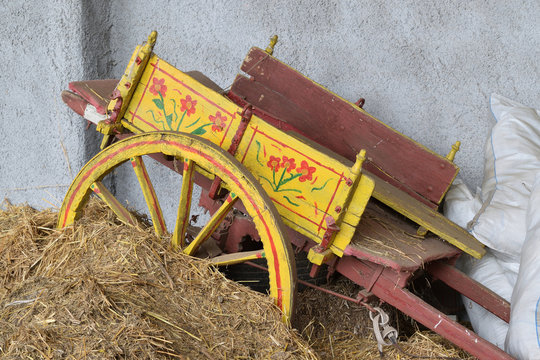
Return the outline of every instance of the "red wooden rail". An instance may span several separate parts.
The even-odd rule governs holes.
[[[299,132],[338,154],[354,161],[357,153],[362,149],[367,149],[368,158],[364,165],[365,169],[434,208],[439,204],[458,172],[458,168],[445,158],[434,153],[384,124],[354,104],[347,102],[271,56],[259,48],[252,48],[246,57],[241,69],[253,77],[249,79],[241,75],[236,78],[229,94],[232,98],[245,101],[299,130]]]

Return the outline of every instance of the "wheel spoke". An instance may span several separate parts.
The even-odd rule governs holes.
[[[137,156],[130,159],[135,173],[137,177],[143,193],[152,221],[155,232],[158,237],[162,236],[167,230],[160,205],[156,194],[141,156]]]
[[[127,224],[136,225],[136,220],[132,215],[116,198],[100,181],[95,181],[90,187],[92,191],[102,199],[117,216],[121,221]]]
[[[199,233],[195,239],[190,243],[188,247],[184,249],[184,253],[190,255],[194,255],[197,250],[202,243],[207,240],[218,227],[225,217],[230,209],[238,198],[235,194],[230,193],[226,200],[223,204],[213,215],[209,221],[205,226]]]
[[[265,258],[264,250],[260,249],[261,250],[256,250],[252,251],[235,253],[222,255],[212,258],[211,262],[216,265],[231,265],[258,259]]]
[[[172,235],[171,242],[173,249],[177,249],[179,247],[183,247],[185,243],[185,236],[189,223],[189,218],[192,198],[193,184],[193,172],[195,167],[195,163],[192,160],[184,159],[184,165],[181,190],[176,223],[174,231]]]

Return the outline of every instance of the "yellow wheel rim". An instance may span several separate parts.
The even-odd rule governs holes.
[[[57,226],[62,228],[73,224],[80,214],[90,194],[94,192],[103,198],[108,199],[107,203],[125,221],[130,222],[130,215],[123,213],[125,209],[103,185],[101,181],[108,173],[118,166],[131,160],[134,165],[143,155],[159,153],[185,160],[184,164],[192,164],[222,179],[230,191],[229,199],[234,201],[236,197],[241,200],[247,213],[251,216],[263,244],[264,255],[267,260],[269,275],[270,295],[283,313],[284,320],[288,321],[294,308],[296,277],[293,252],[281,219],[273,204],[261,186],[248,170],[228,153],[210,142],[192,135],[172,132],[156,132],[136,135],[115,143],[99,153],[84,166],[73,181],[65,197],[59,215]],[[160,215],[160,210],[151,186],[148,192],[147,203],[156,210],[152,216],[157,235],[165,228]],[[180,204],[185,204],[185,199],[180,198]],[[183,250],[193,248],[192,244]],[[143,167],[142,175],[144,178],[145,171]],[[157,205],[152,206],[154,199]],[[250,259],[243,257],[244,261]]]

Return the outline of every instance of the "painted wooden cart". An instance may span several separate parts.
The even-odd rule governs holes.
[[[70,226],[80,215],[90,194],[97,194],[124,223],[134,224],[138,221],[105,186],[107,175],[124,163],[131,164],[142,189],[157,237],[170,237],[173,248],[195,256],[209,256],[217,266],[245,263],[267,270],[270,294],[288,322],[293,314],[297,281],[294,257],[296,252],[307,251],[313,277],[325,265],[330,273],[337,271],[363,287],[355,298],[334,294],[377,311],[368,303],[376,298],[390,304],[479,358],[511,358],[502,351],[409,291],[407,287],[420,274],[427,273],[480,304],[508,322],[510,304],[456,269],[453,265],[463,251],[479,259],[485,251],[480,243],[464,230],[441,215],[437,210],[458,171],[452,160],[460,144],[455,144],[447,157],[439,156],[377,120],[362,109],[363,99],[351,104],[271,56],[278,37],[273,38],[267,49],[251,48],[241,67],[247,75],[238,75],[229,91],[225,92],[201,73],[179,71],[152,52],[157,35],[154,31],[147,42],[136,48],[121,79],[74,82],[61,96],[72,109],[97,125],[97,130],[104,134],[101,151],[82,168],[68,190],[59,215],[58,227]],[[176,223],[167,226],[144,160],[149,156],[182,175]],[[190,211],[194,184],[200,185],[204,191],[198,204],[210,212],[211,218],[201,229],[191,225]],[[260,266],[261,259],[266,259],[266,266]]]

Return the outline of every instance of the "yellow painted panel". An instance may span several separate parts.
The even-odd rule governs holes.
[[[220,94],[208,88],[158,57],[154,54],[150,59],[137,87],[130,103],[124,115],[126,127],[137,132],[162,131],[176,131],[196,135],[206,139],[225,149],[229,148],[241,118],[239,114],[240,108]]]
[[[338,221],[351,191],[356,178],[350,167],[329,155],[314,148],[310,144],[288,134],[268,124],[254,115],[238,148],[236,156],[259,181],[274,203],[287,224],[296,230],[320,243],[326,229],[325,217],[331,216]]]

